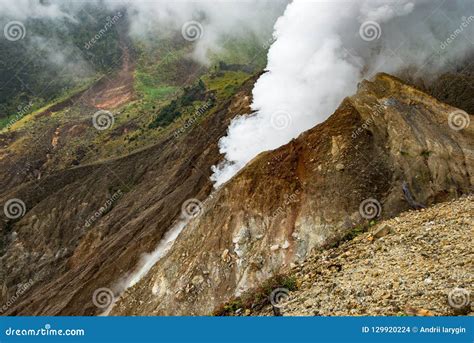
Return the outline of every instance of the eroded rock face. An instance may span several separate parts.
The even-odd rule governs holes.
[[[0,269],[1,305],[13,298],[21,284],[33,279],[29,288],[0,314],[13,315],[95,315],[103,312],[92,302],[94,291],[103,287],[110,288],[114,293],[116,283],[136,267],[142,254],[152,251],[166,232],[181,215],[181,205],[189,198],[205,199],[212,189],[210,166],[219,162],[218,139],[224,134],[233,116],[249,112],[250,94],[256,78],[252,78],[237,91],[235,97],[217,105],[215,111],[199,123],[186,128],[186,133],[176,137],[172,135],[164,138],[152,146],[121,158],[60,171],[10,189],[0,196],[1,205],[11,198],[21,199],[26,205],[26,214],[17,221],[2,217],[0,224]]]
[[[455,294],[465,296],[473,291],[474,277],[471,266],[474,255],[472,248],[474,241],[474,197],[467,196],[456,200],[441,203],[421,211],[409,211],[379,224],[362,234],[334,248],[318,252],[310,256],[304,263],[295,266],[288,272],[299,286],[297,291],[291,292],[287,302],[281,304],[281,314],[285,316],[349,316],[353,315],[386,316],[414,315],[419,316],[440,315],[444,316],[463,315],[474,315],[474,304],[467,301],[460,303],[454,302]],[[260,309],[253,309],[252,316],[273,315],[272,306],[266,306]],[[245,312],[240,308],[240,313],[233,312],[229,315],[241,315]]]
[[[312,250],[330,245],[354,226],[367,221],[371,216],[390,217],[419,203],[424,206],[471,191],[473,182],[472,125],[456,132],[448,124],[448,116],[454,109],[386,75],[380,75],[372,82],[363,82],[357,95],[345,100],[332,117],[281,148],[260,155],[232,180],[209,197],[200,216],[189,223],[170,252],[137,284],[118,301],[111,314],[207,314],[224,301],[254,286],[297,260],[304,259]],[[102,286],[114,289],[115,284],[135,268],[142,254],[152,251],[180,214],[182,203],[190,198],[205,199],[211,191],[210,167],[220,160],[217,143],[234,115],[249,113],[250,95],[255,78],[248,81],[230,102],[220,104],[214,113],[179,137],[164,139],[153,146],[122,158],[60,171],[22,184],[18,178],[2,195],[0,204],[11,198],[20,198],[27,204],[26,215],[17,221],[1,221],[0,294],[4,304],[20,288],[23,294],[1,314],[19,315],[93,315],[102,312],[91,302],[94,291]],[[86,221],[120,191],[120,197],[87,226]],[[360,209],[362,203],[368,206],[362,216]]]
[[[444,104],[388,75],[380,74],[371,82],[365,81],[360,84],[358,93],[344,101],[336,112],[325,122],[306,132],[288,144],[274,151],[261,154],[235,177],[212,195],[199,217],[188,224],[167,256],[157,263],[143,279],[126,293],[111,312],[116,315],[208,315],[215,307],[247,289],[254,287],[292,262],[303,259],[313,250],[330,245],[344,235],[351,228],[373,219],[390,217],[410,208],[415,203],[424,206],[472,192],[474,177],[473,142],[474,130],[472,125],[457,131],[449,126],[449,115],[457,109]]]

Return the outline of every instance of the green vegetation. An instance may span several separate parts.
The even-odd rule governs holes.
[[[426,157],[426,158],[430,156],[432,152],[428,150],[423,150],[420,154],[421,156]]]
[[[252,75],[242,71],[223,71],[216,67],[213,72],[203,76],[203,80],[209,90],[215,93],[217,99],[222,100],[226,99],[231,96],[235,94],[236,90]]]
[[[137,59],[135,75],[135,90],[141,98],[147,101],[160,101],[175,93],[188,82],[193,83],[194,79],[187,74],[185,81],[180,75],[186,67],[195,64],[187,56],[190,51],[188,47],[174,43],[169,40],[160,40],[153,43],[145,45],[138,43],[136,48],[138,57]]]
[[[367,231],[367,226],[357,226],[354,228],[348,233],[343,237],[342,242],[351,240],[363,233]]]
[[[178,88],[173,86],[162,86],[158,87],[149,85],[145,83],[137,83],[136,89],[138,93],[142,95],[144,99],[151,101],[158,101],[176,93],[178,90]]]
[[[10,122],[11,121],[15,120],[16,115],[12,115],[7,117],[1,118],[0,119],[0,130],[7,126]]]
[[[213,68],[211,72],[205,74],[193,86],[185,86],[183,89],[183,94],[179,97],[173,100],[161,109],[149,125],[150,129],[161,127],[166,127],[185,114],[191,115],[195,111],[199,109],[201,102],[207,100],[212,102],[225,100],[234,95],[238,88],[249,78],[250,74],[246,72],[239,70],[241,68],[245,69],[245,66],[237,65],[227,65],[221,61],[217,66]],[[222,70],[222,68],[227,69],[232,68],[237,70]]]
[[[188,87],[184,87],[184,92],[182,96],[177,99],[171,101],[171,103],[160,110],[160,111],[154,120],[150,123],[149,128],[155,128],[160,126],[165,127],[169,125],[182,114],[181,110],[182,112],[187,106],[192,106],[195,101],[201,101],[205,100],[206,96],[206,88],[202,80],[199,80],[195,85]]]
[[[28,33],[24,39],[14,42],[4,39],[0,39],[0,61],[6,61],[0,64],[0,102],[1,106],[0,111],[1,124],[3,128],[16,113],[31,102],[35,109],[42,107],[58,97],[77,87],[87,79],[97,74],[104,73],[117,67],[120,62],[122,52],[119,45],[119,35],[116,29],[120,22],[107,31],[105,35],[92,46],[87,49],[86,45],[105,25],[108,17],[112,16],[117,12],[112,12],[105,7],[95,6],[90,12],[82,11],[78,12],[74,22],[68,19],[56,20],[44,18],[27,20],[23,23],[27,29]],[[9,120],[4,120],[9,115]]]
[[[206,69],[199,66],[198,71],[186,76],[184,81],[181,69],[191,67],[193,63],[186,59],[187,49],[178,45],[171,53],[166,50],[169,46],[162,44],[157,49],[165,54],[164,58],[156,57],[157,62],[152,58],[157,50],[148,51],[143,48],[138,49],[138,60],[135,72],[135,88],[137,100],[128,103],[119,110],[121,114],[117,116],[113,130],[108,130],[99,135],[94,145],[100,147],[100,154],[105,158],[112,155],[120,155],[151,144],[164,135],[171,134],[182,126],[188,120],[192,120],[193,125],[197,125],[208,116],[212,115],[217,108],[216,104],[223,104],[234,96],[243,83],[254,75],[241,71],[220,70],[219,65]]]
[[[128,42],[126,37],[119,37],[118,31],[111,30],[85,52],[86,55],[95,54],[96,50],[107,50],[100,44],[110,44],[115,56],[109,55],[104,51],[98,51],[97,59],[87,56],[95,64],[93,73],[86,73],[75,78],[69,86],[60,88],[54,86],[54,92],[47,98],[36,99],[26,113],[18,114],[17,106],[32,98],[33,93],[22,97],[18,89],[13,93],[22,98],[12,102],[12,109],[5,111],[0,110],[0,129],[14,122],[11,130],[27,128],[33,137],[39,137],[53,127],[68,127],[67,131],[60,130],[61,139],[67,139],[67,145],[61,146],[54,152],[54,167],[63,168],[127,154],[156,142],[163,137],[183,128],[185,123],[189,121],[186,129],[196,126],[226,103],[255,72],[256,64],[250,63],[252,48],[260,50],[256,42],[230,44],[229,49],[213,56],[211,67],[206,67],[191,59],[192,44],[172,37],[163,39],[156,36],[146,40],[146,44],[139,41]],[[130,51],[134,93],[132,100],[121,107],[113,110],[115,122],[112,128],[104,131],[96,131],[91,124],[92,111],[78,103],[61,105],[80,91],[92,85],[100,76],[112,74],[117,71],[108,69],[107,64],[116,68],[121,64],[115,58],[121,56],[122,50],[116,43],[126,43]],[[94,26],[89,28],[77,27],[77,32],[63,31],[62,42],[74,42],[79,49],[95,35]],[[36,114],[59,105],[51,114],[38,116]],[[35,70],[30,69],[31,77],[35,77]],[[102,13],[95,13],[94,17],[100,18]],[[56,30],[54,22],[49,30]],[[11,114],[6,118],[1,114]],[[242,44],[248,45],[244,50]],[[75,51],[78,56],[84,55]],[[78,62],[72,59],[71,64]]]
[[[41,103],[35,103],[32,101],[24,106],[19,106],[17,112],[8,116],[4,118],[0,118],[0,130],[14,128],[19,126],[19,122],[22,125],[27,122],[37,114],[45,111],[50,108],[54,108],[54,106],[66,101],[72,97],[88,89],[99,78],[88,78],[90,79],[85,79],[75,87],[70,89],[66,89],[61,92],[55,100],[46,105],[41,106],[40,107]]]
[[[367,232],[369,229],[377,224],[377,220],[371,220],[367,224],[354,227],[351,231],[344,236],[340,243],[351,240],[363,233]]]
[[[213,312],[213,316],[224,316],[231,315],[239,309],[245,310],[260,309],[270,304],[270,296],[273,291],[278,288],[283,288],[289,291],[293,291],[297,290],[297,282],[294,276],[279,274],[267,280],[259,287],[248,291],[236,298],[222,305]]]
[[[329,241],[324,248],[327,249],[335,248],[342,244],[343,243],[352,240],[358,236],[368,231],[369,229],[377,224],[377,220],[372,220],[367,223],[368,224],[360,225],[356,226],[353,228],[346,234],[340,239],[337,239]]]
[[[180,85],[174,82],[172,74],[177,71],[177,64],[178,60],[175,56],[168,53],[162,48],[159,48],[157,53],[161,52],[165,54],[162,58],[156,56],[157,60],[153,59],[154,54],[148,55],[149,52],[141,50],[135,73],[135,83],[134,88],[138,95],[147,103],[155,102],[160,102],[174,96],[179,90]],[[180,57],[181,53],[177,52]]]
[[[267,43],[262,45],[262,40],[254,36],[245,36],[245,38],[238,39],[234,38],[224,42],[222,51],[211,55],[210,58],[212,64],[216,64],[220,61],[224,61],[229,64],[236,64],[249,65],[255,70],[259,70],[264,68],[267,62],[267,53],[271,36],[271,31],[266,39]]]

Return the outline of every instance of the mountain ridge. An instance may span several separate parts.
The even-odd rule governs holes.
[[[469,127],[463,132],[452,130],[448,124],[448,114],[456,110],[386,74],[379,74],[373,81],[362,81],[357,94],[345,100],[332,117],[282,147],[259,155],[231,180],[220,188],[209,202],[210,211],[204,211],[183,230],[169,254],[154,266],[146,277],[127,292],[115,306],[111,315],[134,315],[141,314],[164,315],[207,315],[220,304],[269,278],[286,265],[303,258],[315,248],[324,248],[340,240],[355,226],[364,224],[372,213],[360,213],[360,205],[370,199],[369,206],[378,208],[373,218],[390,218],[410,208],[403,192],[403,183],[407,184],[415,200],[428,206],[434,203],[472,192],[473,163],[470,146],[473,131]],[[374,122],[354,139],[352,134],[370,118]],[[383,114],[374,115],[379,106],[383,106]],[[435,143],[441,131],[441,143]],[[152,295],[150,289],[160,289]]]
[[[428,206],[472,191],[472,130],[469,126],[461,131],[452,130],[448,124],[448,113],[457,110],[387,74],[380,74],[372,81],[362,81],[357,95],[346,98],[333,116],[280,148],[258,155],[236,176],[205,201],[211,193],[210,168],[221,159],[217,142],[235,116],[250,114],[251,90],[259,74],[255,74],[230,93],[226,91],[215,106],[177,136],[171,130],[151,145],[122,156],[58,170],[9,189],[0,197],[2,202],[15,198],[23,199],[27,206],[25,216],[19,220],[2,220],[3,296],[5,300],[25,278],[34,281],[22,297],[4,313],[12,315],[97,315],[103,311],[92,302],[94,291],[104,287],[110,289],[117,302],[110,314],[208,314],[234,296],[263,282],[297,259],[303,258],[315,248],[323,249],[339,241],[356,225],[363,225],[358,209],[361,201],[375,198],[380,204],[383,217],[396,215],[411,206],[403,192],[405,186],[415,202]],[[206,206],[178,238],[170,252],[159,261],[143,279],[123,294],[118,282],[136,268],[143,254],[153,251],[164,235],[182,215],[182,203],[196,198]],[[198,241],[208,248],[209,254],[201,255],[202,251],[194,251]],[[88,226],[88,219],[105,206],[104,212]],[[210,274],[214,269],[215,286],[209,286]],[[210,238],[206,228],[219,231]],[[170,275],[157,270],[169,266]],[[435,143],[439,133],[443,144]],[[159,293],[150,298],[150,289]],[[165,294],[167,300],[156,303]],[[211,264],[202,267],[203,260]]]

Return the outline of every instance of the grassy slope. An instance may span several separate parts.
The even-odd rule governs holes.
[[[207,67],[195,64],[190,57],[192,46],[182,45],[168,41],[159,41],[154,44],[154,48],[138,45],[139,56],[136,64],[134,88],[138,99],[118,110],[113,130],[104,131],[98,135],[93,145],[100,148],[99,154],[104,158],[128,153],[154,143],[161,137],[171,135],[182,127],[204,105],[205,101],[195,101],[190,105],[178,108],[181,115],[170,125],[153,128],[148,127],[160,114],[160,110],[182,96],[184,87],[194,85],[201,79],[204,83],[208,92],[214,94],[217,102],[225,101],[233,95],[238,87],[253,74],[242,71],[220,71],[217,66],[219,61],[230,63],[252,64],[255,70],[261,70],[265,64],[265,50],[253,41],[238,42],[229,47],[220,54],[211,56],[211,66]],[[210,107],[195,121],[199,122],[206,115],[212,115],[214,107]]]
[[[60,145],[54,152],[50,165],[54,170],[67,168],[74,164],[84,164],[124,155],[155,143],[160,139],[171,135],[185,126],[187,121],[193,118],[193,126],[205,117],[213,114],[214,106],[208,106],[196,117],[197,111],[201,110],[210,96],[217,102],[224,102],[233,95],[238,87],[253,74],[248,71],[234,70],[219,70],[219,62],[252,65],[254,70],[261,70],[264,64],[265,50],[251,41],[238,42],[220,54],[211,56],[211,66],[206,67],[196,63],[189,57],[193,46],[179,42],[161,40],[147,46],[135,42],[136,58],[134,76],[135,99],[114,111],[115,122],[113,127],[104,131],[99,131],[92,127],[91,117],[93,113],[90,108],[79,105],[66,107],[46,116],[37,114],[91,86],[92,80],[81,87],[67,93],[48,105],[39,109],[32,108],[33,113],[23,116],[9,129],[2,132],[14,131],[31,136],[32,141],[37,141],[40,136],[61,127]],[[206,86],[206,98],[180,104],[179,115],[168,125],[150,128],[150,124],[158,118],[162,110],[174,100],[179,100],[185,93],[185,87],[190,87],[197,84],[201,79]],[[29,139],[22,137],[23,144],[12,143],[7,149],[15,155],[25,154]],[[43,143],[49,145],[50,139],[45,139]],[[10,119],[3,124],[9,124]]]
[[[23,108],[27,107],[25,112],[30,113],[53,102],[60,97],[65,96],[86,83],[90,77],[98,74],[105,73],[115,66],[115,62],[120,60],[121,52],[118,28],[126,26],[126,19],[119,20],[114,27],[108,30],[104,36],[89,48],[85,48],[85,43],[95,36],[116,13],[99,4],[91,5],[85,4],[86,11],[79,11],[73,14],[75,20],[40,18],[31,18],[23,21],[28,33],[23,40],[12,42],[5,39],[0,40],[0,61],[2,61],[0,69],[0,129],[6,126],[11,119],[20,111],[24,114]],[[4,18],[0,12],[0,21],[5,23],[12,18]],[[34,106],[27,106],[30,102]]]
[[[19,108],[17,112],[4,118],[0,118],[0,133],[18,129],[24,126],[29,121],[37,117],[37,115],[46,111],[53,106],[65,101],[86,90],[94,83],[104,75],[98,74],[96,77],[85,79],[77,86],[72,89],[65,90],[54,100],[43,106],[39,106],[38,103],[32,103],[31,107],[27,105]]]

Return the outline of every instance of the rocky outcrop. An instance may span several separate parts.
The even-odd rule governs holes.
[[[379,224],[348,242],[344,243],[337,247],[313,254],[305,261],[290,269],[288,273],[294,277],[300,288],[296,291],[287,293],[285,302],[275,303],[282,315],[292,316],[335,315],[343,316],[358,315],[446,315],[474,315],[474,303],[472,299],[474,276],[472,269],[474,237],[474,200],[472,196],[436,205],[426,210],[406,212],[397,217]],[[252,315],[273,315],[272,305],[252,311]]]
[[[473,125],[460,128],[451,122],[453,113],[459,113],[457,109],[445,104],[389,75],[380,74],[371,81],[362,82],[356,95],[346,99],[330,118],[279,149],[261,154],[236,176],[214,193],[204,204],[200,216],[189,223],[177,240],[171,251],[151,269],[144,279],[127,291],[113,309],[112,315],[199,315],[211,313],[214,308],[232,297],[260,284],[264,280],[295,262],[302,261],[314,250],[332,246],[356,226],[375,220],[392,217],[418,204],[423,207],[472,192],[474,180],[474,165],[472,145],[474,134]]]

